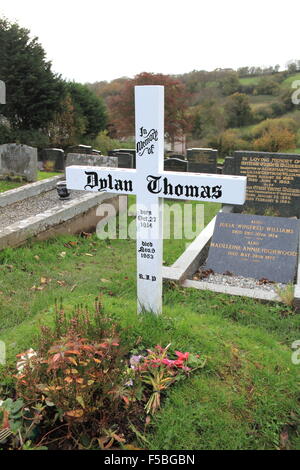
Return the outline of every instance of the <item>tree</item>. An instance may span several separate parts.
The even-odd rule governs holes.
[[[84,119],[77,115],[75,111],[71,96],[67,95],[64,99],[62,103],[63,111],[56,114],[53,120],[48,127],[48,133],[51,145],[55,147],[65,147],[70,146],[76,144],[80,136],[84,133],[85,129]]]
[[[234,93],[233,95],[229,96],[225,104],[225,112],[227,116],[227,119],[229,127],[241,127],[250,123],[252,118],[250,105],[248,96],[242,93]]]
[[[167,75],[148,73],[144,72],[127,81],[124,86],[121,94],[110,98],[109,102],[110,120],[114,128],[116,135],[120,137],[134,136],[134,86],[139,85],[161,85],[165,86],[165,131],[169,140],[173,143],[182,138],[183,134],[189,130],[190,126],[187,114],[187,93],[184,84],[179,81]]]
[[[29,34],[29,30],[19,27],[17,23],[10,23],[7,19],[0,18],[0,67],[1,79],[6,83],[7,97],[7,103],[1,112],[9,119],[10,123],[14,128],[31,130],[36,129],[45,128],[49,122],[53,119],[55,113],[60,110],[61,97],[64,95],[64,84],[60,77],[54,74],[51,70],[51,63],[46,61],[45,57],[45,53],[42,47],[38,42],[37,38],[30,39]]]
[[[106,109],[102,99],[97,97],[87,86],[73,82],[67,83],[67,88],[72,100],[76,115],[84,124],[83,136],[88,138],[93,139],[97,136],[99,132],[105,129],[107,120]]]
[[[240,90],[240,84],[237,73],[228,73],[227,75],[218,82],[218,86],[224,96],[228,96]]]

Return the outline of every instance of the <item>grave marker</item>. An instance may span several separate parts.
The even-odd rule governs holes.
[[[242,151],[235,151],[233,157],[226,157],[225,161],[224,172],[231,174],[242,175],[247,176],[247,189],[245,209],[250,208],[254,208],[257,212],[264,213],[264,211],[272,209],[284,216],[296,216],[300,217],[300,155],[294,154]]]
[[[138,311],[146,310],[158,314],[162,312],[162,263],[163,241],[162,226],[163,198],[171,198],[181,200],[207,201],[232,204],[243,204],[245,200],[246,186],[246,178],[234,176],[181,173],[163,171],[164,155],[164,86],[136,86],[135,91],[136,147],[136,169],[127,169],[101,168],[78,166],[71,166],[66,169],[67,185],[69,189],[96,191],[105,191],[120,194],[136,194],[137,215],[136,219],[137,227],[137,289]]]
[[[298,254],[298,245],[300,224],[299,220],[280,217],[271,217],[252,215],[218,213],[206,264],[207,268],[221,274],[228,272],[237,275],[259,279],[263,278],[273,281],[283,283],[293,282],[295,277]]]
[[[205,173],[213,173],[213,174],[217,173],[217,154],[218,154],[217,150],[209,148],[191,148],[187,150],[188,170],[186,170],[190,172]]]
[[[164,169],[167,171],[171,171],[186,172],[187,170],[188,162],[185,160],[175,157],[171,157],[164,160]]]

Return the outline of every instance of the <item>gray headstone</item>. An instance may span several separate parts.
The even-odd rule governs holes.
[[[249,208],[254,209],[259,213],[264,214],[266,210],[274,210],[278,215],[287,216],[296,216],[300,217],[300,154],[294,154],[274,153],[243,151],[236,151],[233,156],[234,160],[225,158],[224,173],[247,176],[247,188],[246,203],[241,210]]]
[[[94,155],[83,154],[73,153],[68,153],[66,160],[66,166],[77,165],[91,166],[108,167],[118,167],[118,161],[117,157],[106,156]]]
[[[114,153],[114,155],[117,159],[118,157],[118,167],[121,168],[133,168],[133,158],[132,154],[128,153],[121,153],[118,152]]]
[[[172,171],[185,172],[187,171],[188,163],[186,160],[178,158],[174,158],[172,157],[164,160],[164,170],[167,171]]]
[[[298,254],[298,245],[300,225],[299,220],[280,217],[270,217],[251,215],[218,213],[206,264],[207,268],[222,274],[229,272],[235,275],[240,275],[257,279],[264,279],[281,283],[293,282],[295,278]]]
[[[187,150],[188,172],[207,173],[213,174],[217,173],[217,158],[218,154],[217,150],[208,148],[191,148]]]
[[[19,176],[23,177],[27,182],[33,182],[37,180],[37,165],[38,167],[37,149],[26,145],[18,144],[12,143],[14,144],[6,144],[0,145],[0,174],[4,175]]]
[[[131,168],[136,168],[136,150],[134,149],[114,149],[111,153],[113,156],[116,153],[124,153],[128,154],[128,153],[132,155],[133,159],[133,167]]]
[[[47,149],[42,149],[41,153],[44,169],[54,171],[64,171],[65,161],[65,155],[63,150],[61,149],[53,148],[49,148]]]

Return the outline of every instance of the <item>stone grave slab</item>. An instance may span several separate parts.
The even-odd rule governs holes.
[[[43,164],[44,169],[54,171],[64,171],[65,165],[65,157],[64,150],[56,148],[46,148],[41,151],[41,156]]]
[[[66,160],[66,167],[74,165],[85,165],[89,166],[110,167],[118,167],[118,157],[87,154],[72,153],[68,153]]]
[[[218,153],[217,150],[208,148],[191,148],[187,150],[188,172],[207,173],[213,174],[217,173],[217,157]]]
[[[241,151],[235,151],[233,157],[225,157],[224,173],[247,176],[247,192],[245,205],[241,208],[235,208],[239,210],[255,209],[260,214],[264,214],[268,210],[274,211],[274,215],[289,216],[295,216],[300,217],[300,154],[294,154]]]
[[[115,155],[114,156],[118,158],[118,167],[121,168],[133,168],[133,158],[132,154],[129,153],[117,152],[113,154]]]
[[[172,157],[164,160],[164,170],[167,171],[174,171],[185,172],[187,171],[188,163],[186,160],[174,157]]]
[[[263,278],[272,281],[280,283],[289,283],[294,281],[297,265],[300,224],[299,220],[280,217],[271,217],[252,215],[218,213],[206,264],[207,268],[222,274],[227,272],[237,275],[254,278],[259,280]]]

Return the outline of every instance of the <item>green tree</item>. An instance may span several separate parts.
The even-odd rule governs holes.
[[[98,134],[98,133],[106,128],[107,119],[105,106],[101,98],[97,97],[87,86],[74,82],[69,82],[67,85],[68,92],[71,96],[76,115],[80,122],[85,124],[84,125],[83,137],[94,139]]]
[[[38,42],[37,38],[30,39],[29,34],[29,30],[22,28],[17,23],[11,23],[4,18],[0,18],[0,69],[1,79],[6,83],[7,97],[7,104],[3,107],[2,112],[8,119],[12,127],[24,130],[45,128],[55,115],[60,109],[61,98],[64,93],[64,84],[60,77],[54,74],[51,70],[51,63],[46,61],[45,57],[45,53],[42,47]]]
[[[225,106],[225,112],[227,117],[228,127],[241,127],[250,123],[252,118],[251,110],[249,102],[249,97],[242,93],[235,93],[228,97]]]

